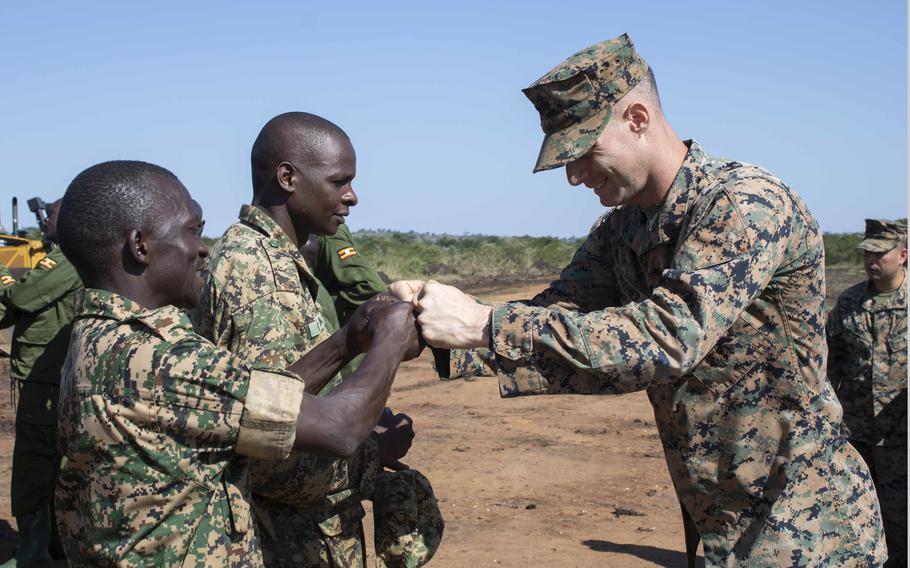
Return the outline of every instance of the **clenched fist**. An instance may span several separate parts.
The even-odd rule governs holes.
[[[439,348],[471,348],[488,346],[489,340],[489,324],[492,308],[479,303],[456,288],[431,280],[422,287],[414,305],[419,313],[417,320],[420,326],[422,335],[427,344]]]

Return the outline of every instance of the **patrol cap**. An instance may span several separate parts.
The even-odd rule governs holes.
[[[637,53],[629,36],[624,34],[616,38],[596,44],[573,55],[522,91],[539,112],[543,131],[545,135],[534,172],[557,168],[584,155],[596,142],[612,114],[612,106],[636,85],[647,73],[648,65]]]
[[[886,252],[894,248],[899,245],[906,243],[907,237],[907,222],[891,221],[880,219],[865,219],[865,231],[864,238],[858,246],[859,249],[871,252]]]
[[[376,478],[373,492],[374,536],[374,546],[376,553],[376,564],[378,568],[417,568],[426,564],[430,561],[440,545],[444,530],[444,522],[429,480],[416,470],[403,470],[395,472],[383,472]]]

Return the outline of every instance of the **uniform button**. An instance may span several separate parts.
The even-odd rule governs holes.
[[[277,240],[273,239],[269,241],[269,245],[274,248],[279,248],[280,244]]]
[[[286,359],[288,363],[292,363],[296,360],[293,354],[291,353],[287,353],[286,355]]]

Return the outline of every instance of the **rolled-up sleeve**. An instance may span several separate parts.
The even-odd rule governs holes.
[[[296,433],[296,424],[300,406],[304,392],[304,382],[292,374],[253,369],[250,374],[248,391],[240,421],[240,428],[235,449],[236,453],[263,460],[278,460],[286,458],[292,449]]]

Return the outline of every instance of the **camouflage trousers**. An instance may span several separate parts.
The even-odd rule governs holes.
[[[907,504],[908,460],[906,443],[896,446],[874,446],[856,442],[850,442],[861,454],[869,467],[879,499],[882,515],[889,558],[885,565],[887,567],[906,567],[908,559],[907,554],[908,511]]]
[[[374,512],[374,537],[377,568],[417,568],[429,562],[442,539],[443,523],[436,498],[428,480],[416,470],[383,473],[375,439],[369,439],[354,457],[343,460],[298,453],[279,463],[252,463],[253,486],[261,491],[254,497],[255,514],[265,565],[282,567],[367,568],[366,550],[362,519],[366,515],[361,500],[372,500]],[[269,491],[268,498],[260,492]]]

